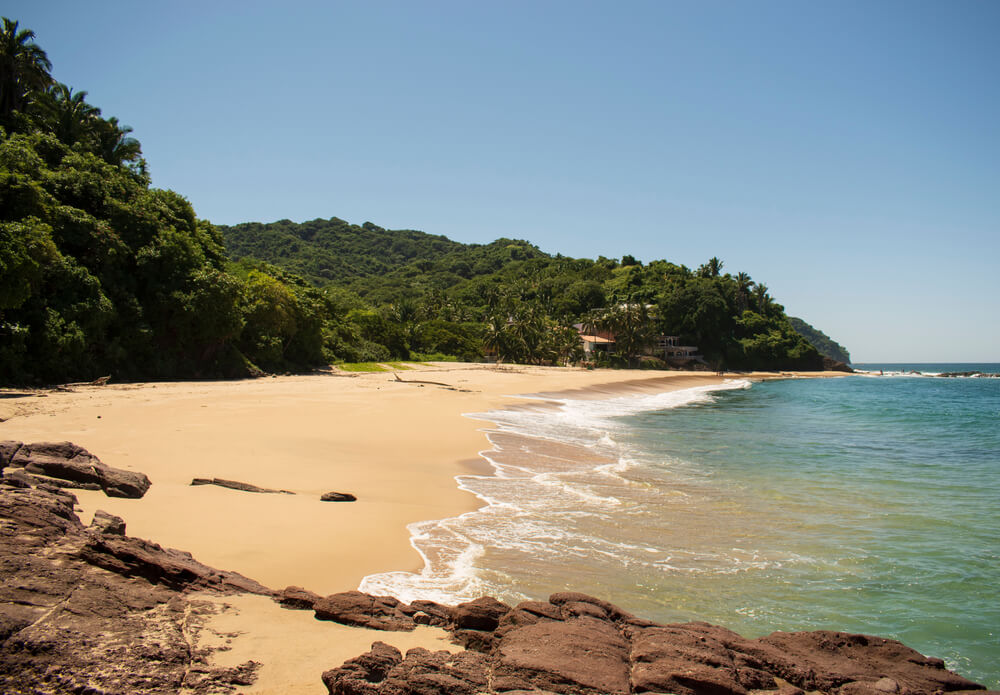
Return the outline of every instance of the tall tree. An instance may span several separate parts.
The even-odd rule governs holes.
[[[698,274],[701,277],[715,278],[720,276],[724,263],[717,257],[712,256],[708,262],[699,267]]]
[[[737,295],[739,312],[741,313],[748,308],[749,295],[754,285],[750,275],[744,272],[739,272],[736,277],[737,287]]]
[[[757,312],[764,316],[769,315],[772,303],[772,300],[769,294],[767,286],[759,282],[754,289],[753,293],[757,308]]]
[[[138,140],[128,135],[134,130],[128,125],[121,126],[116,116],[96,122],[95,132],[98,153],[106,162],[118,166],[126,166],[141,173],[145,173],[146,166],[142,158],[141,146]]]
[[[71,147],[75,144],[88,138],[96,136],[100,114],[100,109],[86,102],[87,91],[76,91],[62,83],[55,83],[41,100],[46,122],[50,130],[62,142]]]
[[[3,27],[0,31],[0,119],[5,124],[9,124],[14,111],[25,111],[33,94],[42,92],[52,81],[50,73],[52,66],[45,52],[34,41],[35,35],[33,31],[19,28],[19,23],[3,16],[2,21]]]

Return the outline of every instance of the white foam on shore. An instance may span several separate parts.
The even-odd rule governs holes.
[[[485,431],[494,447],[479,454],[492,465],[493,475],[457,475],[458,487],[476,495],[486,506],[454,518],[410,524],[411,544],[425,561],[421,572],[387,572],[364,577],[359,590],[378,595],[391,595],[408,602],[420,598],[451,604],[484,595],[517,594],[516,588],[494,586],[485,575],[496,575],[500,569],[485,570],[491,555],[517,558],[526,563],[598,561],[665,569],[664,550],[651,544],[626,542],[595,530],[623,523],[621,515],[636,505],[634,494],[662,494],[628,477],[629,471],[641,465],[635,453],[622,446],[615,435],[625,429],[619,418],[644,412],[659,411],[713,402],[715,392],[751,388],[749,380],[730,380],[723,383],[661,393],[630,395],[598,400],[528,396],[518,397],[526,402],[543,401],[544,407],[515,407],[467,416],[495,423]],[[596,455],[589,462],[521,448],[506,449],[497,440],[500,435],[526,437],[525,441],[584,447]],[[686,494],[679,491],[668,498],[684,503]]]

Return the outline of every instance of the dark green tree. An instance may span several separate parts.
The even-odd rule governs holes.
[[[25,111],[30,105],[34,96],[44,91],[51,82],[51,64],[45,52],[34,41],[36,33],[27,29],[20,29],[18,22],[3,17],[0,33],[0,124],[9,127],[13,120],[14,111]]]

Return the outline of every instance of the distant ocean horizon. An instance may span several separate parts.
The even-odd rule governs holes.
[[[488,593],[508,602],[545,598],[554,591],[575,590],[599,596],[661,623],[704,619],[752,637],[778,630],[834,629],[896,638],[990,688],[1000,688],[1000,595],[995,578],[1000,561],[1000,378],[931,378],[943,372],[1000,373],[1000,363],[867,363],[854,365],[867,373],[836,378],[775,380],[756,383],[736,377],[723,385],[600,400],[522,398],[522,404],[475,416],[496,423],[486,431],[494,449],[481,453],[494,469],[488,474],[458,476],[459,485],[483,499],[484,507],[456,518],[411,524],[412,542],[428,563],[421,574],[394,572],[366,577],[361,589],[406,599],[429,598],[452,603]]]
[[[872,363],[852,363],[852,367],[857,370],[866,372],[903,373],[910,375],[914,372],[920,375],[932,376],[951,373],[977,372],[983,374],[1000,374],[1000,363],[992,362],[951,362],[947,363],[933,362],[902,362],[880,363],[870,362]]]

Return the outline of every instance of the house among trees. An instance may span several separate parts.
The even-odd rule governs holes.
[[[669,360],[671,359],[702,360],[697,347],[680,345],[680,338],[677,336],[668,336],[662,335],[656,337],[655,349],[651,354]]]
[[[642,355],[655,357],[674,364],[692,361],[705,362],[695,346],[681,345],[680,336],[657,335],[643,348]],[[585,357],[588,361],[595,360],[601,355],[608,356],[616,353],[616,335],[608,330],[599,330],[592,326],[588,326],[582,323],[574,324],[582,344]]]
[[[584,324],[580,323],[573,326],[578,332],[583,347],[585,358],[589,360],[594,358],[598,352],[608,354],[613,351],[615,343],[614,335],[608,331],[601,331],[597,330],[592,327],[588,328]]]

